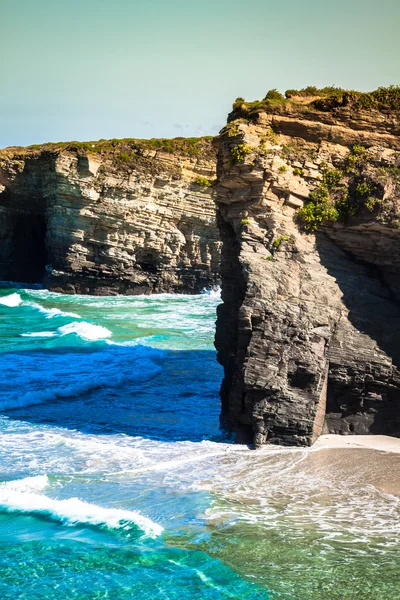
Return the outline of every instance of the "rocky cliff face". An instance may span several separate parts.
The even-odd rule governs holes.
[[[111,294],[115,293],[136,294],[159,292],[173,292],[194,293],[219,281],[220,244],[215,217],[214,191],[210,184],[215,177],[215,154],[209,138],[183,140],[117,141],[82,144],[46,145],[40,148],[8,149],[0,152],[0,280],[35,282],[43,280],[50,290],[71,293]]]
[[[219,227],[222,241],[222,304],[219,308],[216,339],[219,360],[226,371],[221,391],[224,425],[237,434],[237,440],[258,445],[271,442],[293,445],[309,445],[323,432],[349,434],[384,433],[400,437],[400,126],[397,112],[341,106],[326,112],[303,100],[298,102],[269,103],[252,111],[252,106],[237,102],[229,123],[216,142],[219,151],[217,197]]]

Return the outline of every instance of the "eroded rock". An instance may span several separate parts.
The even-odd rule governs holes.
[[[395,173],[400,173],[400,140],[396,119],[365,112],[352,114],[347,110],[334,114],[298,113],[293,107],[293,114],[262,114],[252,121],[234,120],[222,132],[216,143],[219,152],[217,193],[218,219],[222,242],[222,304],[218,312],[216,347],[225,375],[221,390],[223,423],[242,442],[253,443],[256,447],[265,443],[309,445],[324,431],[334,433],[376,433],[400,436],[400,220],[400,195]],[[346,171],[346,162],[353,144],[366,144],[370,159],[363,169],[364,176],[380,190],[381,196],[371,210],[363,209],[345,222],[326,223],[315,233],[307,233],[298,219],[298,211],[321,184],[327,169],[342,169],[344,188],[352,185]],[[232,148],[239,144],[248,149],[241,160],[236,160]]]
[[[69,293],[114,294],[139,294],[157,292],[195,293],[218,282],[220,247],[215,215],[214,189],[207,181],[215,179],[215,154],[208,139],[199,145],[200,151],[193,156],[175,152],[151,151],[131,156],[112,148],[101,154],[57,149],[32,151],[28,149],[10,149],[2,152],[0,164],[0,279],[31,282],[43,280],[50,290]],[[200,176],[207,186],[195,183]]]

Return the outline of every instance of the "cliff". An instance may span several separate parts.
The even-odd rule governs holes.
[[[218,282],[220,243],[216,224],[213,184],[216,158],[210,138],[178,138],[174,140],[115,140],[85,143],[48,144],[26,148],[10,148],[0,151],[0,280],[35,282],[42,281],[51,290],[69,293],[114,294],[138,294],[156,292],[172,292],[195,293]]]
[[[217,187],[218,221],[222,243],[222,303],[218,312],[216,346],[225,375],[221,390],[223,426],[236,433],[238,441],[255,444],[274,443],[309,446],[322,432],[349,434],[383,433],[400,437],[400,119],[399,87],[367,94],[345,93],[293,93],[286,100],[273,90],[262,102],[248,103],[238,98],[226,126],[215,143],[218,150]]]

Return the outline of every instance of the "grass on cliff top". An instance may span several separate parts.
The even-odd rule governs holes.
[[[99,154],[112,157],[121,162],[128,162],[136,156],[143,156],[152,151],[185,156],[190,157],[215,158],[215,152],[212,146],[213,136],[205,136],[197,138],[186,138],[180,137],[169,139],[164,138],[158,139],[137,139],[133,138],[117,139],[82,142],[77,141],[63,142],[52,142],[24,147],[11,147],[0,150],[0,157],[23,156],[45,152],[53,152],[68,151],[80,154]]]
[[[381,87],[371,92],[361,92],[353,90],[347,90],[333,86],[318,88],[311,86],[299,90],[292,89],[286,91],[284,95],[275,89],[269,91],[262,101],[247,102],[242,98],[237,98],[233,104],[233,109],[228,118],[228,122],[242,117],[249,120],[256,120],[260,112],[278,113],[293,109],[304,111],[313,110],[329,112],[342,107],[348,107],[355,110],[377,110],[383,112],[400,112],[400,86]]]

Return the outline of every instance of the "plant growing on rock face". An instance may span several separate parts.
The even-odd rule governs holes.
[[[270,100],[274,101],[283,102],[285,101],[285,97],[276,89],[273,89],[269,90],[264,98],[264,100]]]
[[[357,185],[355,190],[356,198],[360,200],[365,207],[371,212],[380,204],[382,203],[382,199],[380,199],[373,195],[376,191],[374,187],[370,183],[366,182],[362,182]]]
[[[366,159],[366,148],[359,144],[355,144],[350,151],[346,158],[345,165],[345,169],[346,173],[352,173],[363,165]]]
[[[300,168],[295,168],[293,171],[294,175],[298,176],[302,176],[303,174],[303,170]]]
[[[241,132],[239,128],[236,124],[232,124],[232,125],[227,127],[227,133],[228,137],[235,137],[241,134]]]
[[[333,188],[339,184],[343,176],[342,172],[336,169],[326,169],[323,176],[323,183],[324,183],[330,192]]]
[[[282,174],[286,172],[287,172],[287,167],[285,165],[281,165],[279,168],[279,173]]]
[[[400,219],[398,218],[396,218],[391,220],[390,225],[391,227],[396,229],[400,229]]]
[[[246,226],[250,224],[250,220],[246,218],[245,218],[241,220],[241,224],[242,226]]]
[[[382,204],[383,200],[373,196],[369,196],[365,201],[364,204],[367,209],[371,212],[375,210],[375,209],[378,205]]]
[[[252,154],[253,150],[249,145],[245,144],[238,144],[238,145],[232,148],[231,151],[231,155],[234,162],[244,162],[245,159],[247,155]]]
[[[309,202],[301,209],[299,211],[298,215],[304,225],[305,229],[309,232],[315,232],[319,227],[322,224],[329,221],[337,221],[339,218],[339,211],[327,200],[325,200],[317,203]]]
[[[275,239],[272,245],[272,246],[274,250],[278,250],[278,249],[282,243],[282,242],[289,241],[290,239],[288,236],[284,235]]]
[[[277,144],[279,140],[279,138],[276,132],[271,128],[270,128],[266,131],[265,136],[265,140],[267,140],[274,144]]]
[[[355,170],[345,188],[342,183],[343,173],[339,170],[326,168],[319,188],[310,194],[308,203],[297,213],[307,231],[316,231],[318,227],[326,222],[343,221],[354,216],[365,207],[368,211],[372,211],[384,201],[375,195],[379,192],[377,186],[369,181],[361,180],[363,170]],[[365,148],[359,145],[355,145],[348,156],[354,157],[353,164],[357,164],[360,157],[364,160]]]
[[[335,187],[339,185],[343,175],[341,171],[334,169],[326,169],[324,173],[322,182],[318,189],[310,194],[308,203],[298,211],[298,216],[303,223],[306,230],[310,232],[315,232],[322,224],[326,222],[339,220],[340,216],[340,212],[331,195]]]
[[[210,187],[212,186],[212,182],[208,179],[202,176],[200,176],[195,180],[195,184],[201,187]]]

